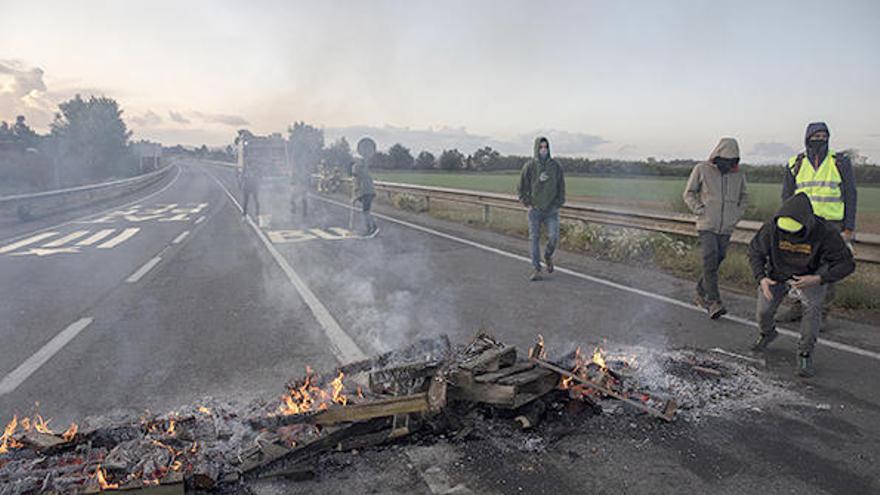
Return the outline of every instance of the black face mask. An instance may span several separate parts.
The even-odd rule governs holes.
[[[716,166],[722,174],[728,173],[732,169],[733,169],[737,166],[739,162],[739,158],[730,158],[714,157],[712,161]]]
[[[810,139],[809,142],[809,149],[808,149],[810,156],[820,161],[820,160],[824,159],[827,154],[828,150],[828,141],[820,139]],[[818,166],[819,162],[814,165]]]

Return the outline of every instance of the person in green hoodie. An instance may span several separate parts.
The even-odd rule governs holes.
[[[812,357],[821,323],[823,303],[827,294],[828,286],[845,278],[856,269],[852,253],[835,227],[826,220],[814,214],[810,199],[805,193],[799,192],[784,202],[773,219],[765,223],[750,242],[748,256],[753,276],[759,285],[757,297],[757,317],[760,333],[752,348],[752,352],[763,352],[778,335],[775,325],[774,317],[786,293],[793,292],[804,307],[800,328],[801,335],[798,347],[798,374],[803,377],[814,376]]]
[[[696,226],[702,251],[703,269],[702,274],[696,286],[695,304],[707,310],[710,319],[719,319],[726,311],[721,299],[718,284],[718,272],[730,242],[730,237],[736,225],[743,216],[747,203],[746,180],[739,168],[740,153],[737,141],[730,137],[721,139],[706,161],[698,164],[694,167],[686,185],[683,197],[686,204],[697,217]]]
[[[530,277],[531,281],[541,280],[540,236],[542,223],[547,230],[548,242],[545,249],[544,258],[548,274],[555,270],[552,258],[559,240],[559,210],[565,201],[565,182],[562,167],[551,157],[549,142],[546,137],[540,136],[534,140],[534,155],[522,168],[518,191],[519,200],[528,208],[530,251],[533,270]]]

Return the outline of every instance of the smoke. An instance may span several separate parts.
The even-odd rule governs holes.
[[[137,126],[142,127],[152,127],[160,125],[163,121],[161,117],[150,109],[141,115],[130,117],[130,121]]]

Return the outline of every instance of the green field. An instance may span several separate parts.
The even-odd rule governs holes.
[[[682,178],[625,178],[578,176],[567,176],[566,181],[567,197],[573,201],[604,202],[635,207],[660,208],[670,210],[681,209],[683,205],[680,199],[686,180]],[[401,172],[378,172],[373,174],[377,180],[422,185],[515,194],[519,174],[514,172],[494,173]],[[859,192],[858,230],[880,232],[880,187],[860,187]],[[776,184],[753,183],[749,185],[751,216],[759,217],[775,210],[778,205],[781,186]]]

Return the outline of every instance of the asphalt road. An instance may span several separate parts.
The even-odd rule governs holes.
[[[276,393],[283,382],[307,364],[326,369],[351,357],[394,348],[419,338],[445,334],[462,343],[481,328],[525,350],[540,332],[552,350],[597,344],[745,351],[756,331],[747,324],[751,300],[731,295],[731,306],[741,318],[711,322],[688,305],[689,284],[653,272],[562,253],[557,262],[567,270],[538,283],[526,282],[525,244],[515,239],[398,212],[378,221],[382,231],[375,239],[359,239],[347,208],[331,199],[312,199],[308,216],[290,213],[287,195],[268,186],[261,198],[260,233],[240,217],[231,171],[215,165],[187,163],[174,181],[136,207],[85,218],[48,231],[56,234],[11,249],[3,248],[36,236],[0,237],[0,381],[0,419],[28,410],[34,402],[59,424],[115,409],[161,411],[206,395],[247,398]],[[327,485],[360,493],[371,479],[394,492],[437,492],[420,472],[440,470],[451,484],[479,493],[570,493],[589,487],[600,493],[876,493],[880,430],[880,392],[874,383],[880,369],[876,328],[843,323],[827,338],[841,346],[820,345],[816,353],[818,376],[808,381],[793,379],[794,338],[783,337],[767,355],[771,377],[798,392],[800,400],[734,416],[675,426],[676,430],[576,431],[539,456],[483,444],[405,448],[365,456],[351,474],[293,486],[262,486],[264,493],[311,492]],[[108,248],[100,245],[135,227],[138,231]],[[104,238],[84,246],[75,245],[111,228]],[[388,485],[387,478],[397,474],[408,482]]]

